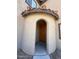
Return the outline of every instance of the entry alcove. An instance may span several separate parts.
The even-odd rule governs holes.
[[[22,14],[25,20],[24,29],[23,36],[22,45],[22,49],[26,54],[31,55],[35,55],[36,52],[38,48],[40,49],[42,49],[38,47],[40,46],[37,47],[36,45],[39,43],[41,45],[43,45],[38,42],[40,42],[44,43],[44,44],[46,51],[47,54],[50,54],[54,52],[56,48],[56,20],[58,19],[58,15],[53,11],[49,10],[45,9],[47,10],[43,9],[31,9],[33,10],[26,11],[25,10]]]

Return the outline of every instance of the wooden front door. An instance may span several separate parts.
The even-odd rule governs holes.
[[[46,26],[46,22],[43,20],[39,20],[37,23],[38,34],[39,36],[38,35],[39,41],[40,42],[46,43],[46,29],[47,31]]]

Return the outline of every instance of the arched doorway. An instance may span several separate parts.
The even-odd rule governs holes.
[[[37,35],[38,34],[38,30],[36,30],[37,29],[37,23],[39,23],[42,19],[45,23],[46,24],[46,41],[45,41],[46,43],[45,47],[46,47],[45,49],[46,49],[46,51],[47,53],[46,54],[50,54],[53,53],[55,50],[56,49],[56,22],[54,17],[51,17],[50,15],[46,14],[45,15],[42,15],[38,13],[38,14],[37,13],[32,14],[32,15],[30,14],[30,15],[28,15],[28,17],[25,18],[24,29],[23,31],[22,49],[26,54],[29,54],[29,55],[35,55],[35,53],[37,49],[36,49],[36,45],[35,44],[36,44],[36,42],[40,42],[37,40],[37,38],[40,38],[38,37],[39,35]],[[29,27],[28,27],[29,24]],[[41,49],[41,48],[38,48]],[[47,42],[46,41],[47,41]],[[41,50],[40,51],[41,51]],[[44,55],[44,54],[43,54]]]
[[[37,21],[36,26],[36,39],[35,48],[36,52],[35,50],[37,56],[38,55],[45,55],[47,52],[46,48],[47,50],[46,44],[47,38],[46,34],[47,36],[47,25],[46,21],[45,21],[42,19],[41,19]]]

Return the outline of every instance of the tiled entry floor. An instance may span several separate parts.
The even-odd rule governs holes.
[[[35,56],[34,54],[33,59],[50,59],[50,57],[47,53],[45,44],[43,43],[36,43],[36,47]]]
[[[40,55],[38,56],[47,55],[46,47],[44,43],[36,43],[35,51],[35,55]]]

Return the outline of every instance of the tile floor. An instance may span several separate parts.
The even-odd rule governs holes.
[[[47,53],[45,44],[40,42],[41,43],[36,43],[36,51],[34,57],[33,55],[33,59],[50,59],[50,57]]]
[[[47,55],[46,47],[45,44],[40,42],[41,43],[36,43],[36,45],[35,50],[36,48],[35,55],[43,56],[41,55]]]

